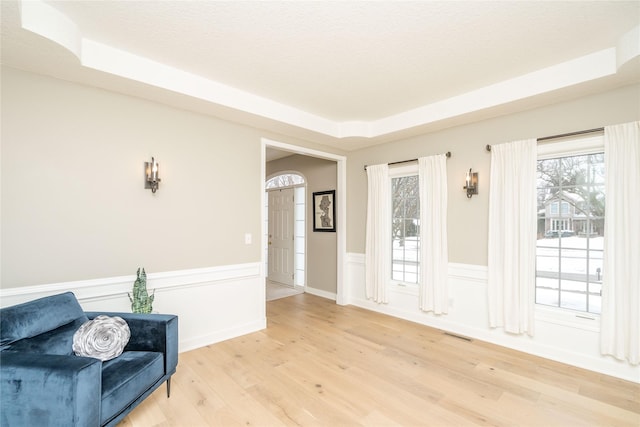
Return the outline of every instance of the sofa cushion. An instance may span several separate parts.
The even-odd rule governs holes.
[[[50,331],[41,334],[31,338],[27,338],[11,343],[5,345],[2,350],[8,350],[29,353],[33,353],[59,355],[73,355],[72,347],[74,334],[87,320],[86,317],[73,320],[72,322]]]
[[[12,343],[25,338],[31,338],[68,324],[82,317],[84,323],[88,320],[72,291],[65,293],[46,297],[9,307],[0,310],[0,350],[4,350],[8,344]]]
[[[101,425],[105,424],[112,418],[136,400],[147,390],[164,376],[164,363],[163,354],[158,352],[146,352],[126,351],[116,358],[103,363],[102,376],[102,392]]]

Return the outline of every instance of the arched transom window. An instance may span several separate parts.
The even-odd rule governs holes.
[[[304,179],[301,175],[294,173],[285,173],[273,177],[266,181],[266,189],[278,188],[295,186],[299,185],[304,184]]]

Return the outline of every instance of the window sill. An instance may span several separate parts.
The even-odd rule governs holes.
[[[418,291],[418,285],[414,284],[409,284],[398,282],[392,282],[389,286],[389,290],[393,292],[414,296],[418,296],[419,292]]]
[[[535,319],[540,321],[594,332],[600,332],[600,316],[595,314],[575,311],[564,309],[539,305],[535,305]]]

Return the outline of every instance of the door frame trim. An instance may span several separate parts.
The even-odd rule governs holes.
[[[337,162],[337,190],[336,194],[337,204],[337,215],[339,219],[336,223],[337,242],[336,301],[337,305],[346,305],[347,303],[346,257],[347,213],[346,205],[347,201],[346,168],[347,158],[344,156],[273,140],[266,138],[261,138],[261,173],[260,177],[261,195],[261,230],[262,248],[266,246],[265,235],[265,207],[266,159],[266,148],[270,147],[294,153],[333,161]],[[264,250],[261,250],[261,278],[267,278],[264,270],[265,260]]]

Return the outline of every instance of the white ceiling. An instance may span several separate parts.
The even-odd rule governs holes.
[[[349,150],[423,132],[594,93],[640,81],[640,1],[559,2],[519,1],[418,1],[410,2],[388,1],[257,1],[82,1],[18,2],[2,0],[2,62],[6,65],[140,97]]]

